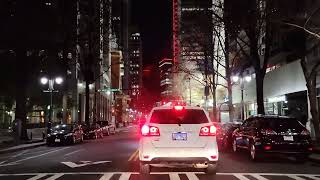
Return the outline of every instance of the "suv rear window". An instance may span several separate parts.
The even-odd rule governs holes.
[[[208,119],[203,110],[191,109],[187,109],[182,112],[184,113],[177,113],[173,110],[169,109],[163,109],[161,110],[155,110],[152,114],[150,121],[150,123],[165,124],[197,124],[208,123]]]
[[[267,128],[283,128],[287,129],[288,128],[299,129],[303,128],[303,126],[300,122],[293,118],[265,118],[263,119],[259,119],[259,123],[260,121],[262,127]]]

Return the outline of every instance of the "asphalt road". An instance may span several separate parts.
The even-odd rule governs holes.
[[[92,140],[88,140],[83,143],[69,146],[40,147],[28,150],[0,155],[0,180],[10,179],[19,180],[56,180],[70,179],[87,180],[129,180],[134,180],[141,179],[138,172],[139,168],[139,164],[137,154],[138,142],[137,127],[130,127],[121,130],[115,135],[105,137],[102,139]],[[217,176],[209,176],[191,169],[153,169],[153,174],[144,178],[152,180],[156,179],[161,180],[171,179],[176,180],[185,180],[190,179],[194,180],[215,179],[230,180],[228,179],[252,180],[256,179],[261,180],[271,179],[278,180],[287,179],[308,180],[312,179],[316,180],[320,180],[320,164],[316,164],[311,162],[297,163],[294,158],[276,157],[269,157],[261,162],[251,162],[246,153],[220,153],[220,158]]]

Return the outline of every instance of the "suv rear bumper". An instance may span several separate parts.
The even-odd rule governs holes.
[[[214,164],[218,162],[216,161],[211,161],[207,158],[203,157],[180,157],[174,158],[163,157],[159,158],[154,158],[150,161],[140,161],[143,163],[159,164],[166,163],[170,163],[168,164],[174,163],[172,164],[177,163],[194,164],[206,164],[204,163],[210,164]]]

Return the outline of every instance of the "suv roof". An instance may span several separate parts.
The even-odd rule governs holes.
[[[173,109],[175,107],[173,106],[161,106],[159,107],[154,107],[153,110],[170,109]],[[195,106],[182,106],[186,109],[190,109],[201,110],[205,110],[203,108]]]

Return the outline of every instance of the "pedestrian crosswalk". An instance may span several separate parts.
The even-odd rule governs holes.
[[[151,180],[156,179],[167,180],[181,180],[185,179],[192,180],[209,180],[217,179],[222,180],[226,179],[245,180],[269,180],[282,179],[305,180],[320,180],[320,174],[287,174],[265,173],[218,173],[214,176],[208,176],[203,173],[199,172],[153,172],[150,176],[144,177],[140,176],[138,172],[73,172],[71,173],[36,173],[14,174],[0,174],[0,179],[3,180],[17,179],[30,180],[62,180],[75,179],[106,180],[135,180],[144,179]]]

